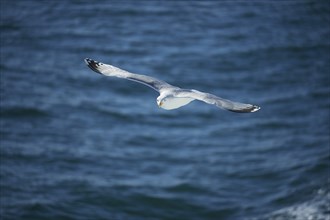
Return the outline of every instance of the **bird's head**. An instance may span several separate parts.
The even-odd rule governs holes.
[[[159,96],[157,99],[157,103],[158,107],[162,107],[164,103],[165,99],[164,97]]]
[[[158,97],[157,98],[157,104],[160,108],[167,109],[167,105],[166,104],[168,100],[171,96],[171,95],[164,93],[166,94],[162,94]]]

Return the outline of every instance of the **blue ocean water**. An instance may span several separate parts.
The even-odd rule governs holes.
[[[0,72],[1,88],[0,117],[0,219],[108,219],[112,220],[193,219],[329,219],[330,211],[330,136],[330,1],[253,1],[249,2],[183,1],[45,1],[1,0],[0,15]],[[132,72],[153,76],[177,86],[205,91],[232,100],[260,105],[262,110],[249,114],[239,114],[225,111],[197,101],[172,112],[157,108],[155,91],[137,83],[98,75],[88,69],[83,60],[87,57],[117,66]]]

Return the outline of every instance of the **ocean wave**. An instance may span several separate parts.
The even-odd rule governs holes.
[[[304,220],[302,219],[311,220],[326,220],[330,218],[330,194],[329,190],[325,189],[319,189],[316,196],[309,201],[308,201],[283,208],[266,215],[259,218],[253,218],[249,220],[292,220],[299,219]]]
[[[9,108],[2,108],[0,111],[0,116],[6,118],[11,118],[24,117],[33,118],[44,117],[48,116],[49,113],[46,111],[42,110],[38,108],[30,107],[11,107]]]

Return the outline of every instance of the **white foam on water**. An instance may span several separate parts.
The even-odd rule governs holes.
[[[312,200],[308,201],[288,207],[283,208],[261,217],[262,218],[252,218],[255,220],[259,219],[260,220],[268,219],[271,220],[326,220],[330,220],[330,192],[323,189],[319,189],[316,196]]]

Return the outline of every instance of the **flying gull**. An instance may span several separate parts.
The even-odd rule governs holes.
[[[164,109],[169,110],[176,109],[188,104],[193,101],[196,100],[202,101],[208,104],[213,104],[220,108],[228,110],[233,112],[244,113],[254,112],[258,111],[261,107],[255,105],[236,102],[221,98],[212,94],[201,92],[197,90],[191,89],[182,89],[178,87],[169,84],[165,82],[149,76],[131,73],[111,65],[102,63],[88,58],[86,58],[85,61],[89,68],[98,73],[107,76],[112,76],[126,79],[140,83],[150,87],[160,93],[157,99],[158,106]]]

